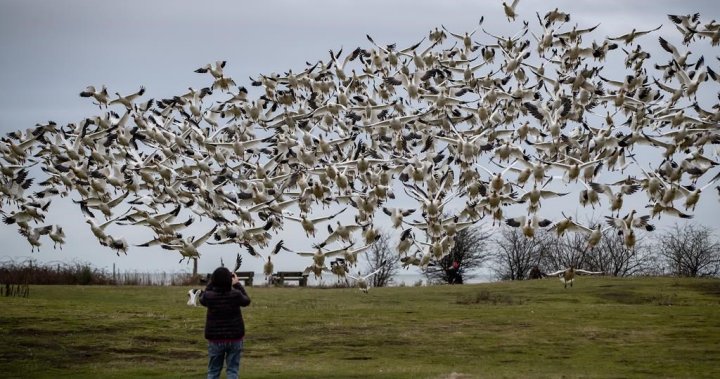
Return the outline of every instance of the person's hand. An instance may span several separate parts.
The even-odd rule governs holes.
[[[234,285],[238,283],[239,283],[239,279],[236,274],[236,273],[233,272],[232,275],[232,285]]]

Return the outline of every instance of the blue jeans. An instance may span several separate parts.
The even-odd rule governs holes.
[[[208,342],[208,354],[209,358],[207,379],[219,379],[223,364],[225,362],[227,369],[227,379],[237,379],[239,375],[239,370],[241,354],[243,350],[243,341],[236,342],[222,342],[218,343],[212,342]]]

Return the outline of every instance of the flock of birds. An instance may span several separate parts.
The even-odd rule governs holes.
[[[387,216],[390,225],[402,231],[397,246],[403,265],[424,267],[451,252],[457,232],[486,219],[520,228],[529,239],[542,227],[562,235],[568,231],[586,233],[591,248],[609,228],[623,234],[626,246],[634,246],[637,229],[653,231],[652,218],[666,215],[689,219],[702,194],[720,177],[713,173],[718,155],[720,103],[703,106],[704,96],[716,97],[719,58],[692,55],[694,43],[720,44],[720,23],[700,21],[700,14],[669,15],[670,25],[599,38],[592,34],[598,25],[573,25],[571,15],[556,9],[527,21],[518,20],[517,1],[503,6],[514,35],[494,35],[479,25],[472,32],[457,32],[438,26],[410,47],[378,43],[368,34],[369,45],[348,51],[341,49],[300,69],[251,77],[252,91],[235,83],[226,71],[226,61],[208,64],[194,71],[209,78],[209,86],[166,98],[148,98],[143,87],[131,94],[111,93],[105,86],[90,86],[79,94],[99,107],[99,114],[63,126],[51,121],[5,135],[0,144],[0,212],[6,225],[16,226],[34,250],[47,238],[62,248],[65,236],[61,225],[46,225],[44,219],[55,196],[71,196],[100,244],[120,253],[132,246],[112,225],[144,226],[153,232],[154,238],[134,244],[138,247],[160,246],[189,260],[199,257],[204,244],[238,245],[268,261],[282,250],[312,259],[306,270],[317,275],[344,269],[326,267],[326,257],[340,257],[352,266],[380,235],[376,219]],[[543,200],[570,194],[547,189],[558,184],[565,189],[578,182],[585,188],[574,198],[584,207],[607,209],[606,225],[585,225],[569,216],[551,220],[539,215]],[[264,255],[258,250],[270,245],[274,233],[299,225],[314,242],[312,251],[295,251],[280,244]],[[646,208],[628,209],[623,200],[629,196],[647,196]],[[665,53],[652,60],[641,44],[658,43]],[[678,30],[678,44],[669,42],[672,38],[654,35],[661,28]],[[200,219],[208,227],[198,235],[188,235],[186,228]]]

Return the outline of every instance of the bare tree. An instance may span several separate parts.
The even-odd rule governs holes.
[[[692,223],[682,225],[676,224],[658,238],[655,248],[658,253],[663,259],[667,269],[675,275],[688,277],[709,276],[717,276],[720,272],[720,245],[714,237],[710,228]]]
[[[540,267],[546,270],[553,271],[569,267],[582,268],[585,264],[588,246],[587,241],[587,235],[583,233],[577,233],[569,232],[561,236],[551,233],[546,233],[543,252]]]
[[[449,254],[438,260],[434,259],[424,272],[425,275],[430,282],[443,283],[456,283],[461,284],[464,279],[470,279],[476,276],[474,272],[490,259],[491,253],[488,248],[488,242],[492,234],[486,230],[479,226],[459,230],[453,239],[455,243]],[[457,267],[454,267],[455,262]]]
[[[586,269],[593,271],[601,271],[606,275],[622,277],[646,273],[650,273],[651,263],[651,250],[645,240],[645,236],[639,235],[635,244],[632,248],[628,248],[624,242],[623,236],[613,230],[602,235],[600,242],[591,250],[585,255]]]
[[[592,248],[588,245],[589,234],[581,232],[569,232],[562,236],[553,235],[548,240],[547,254],[543,256],[542,267],[549,270],[555,270],[569,267],[582,268],[592,271],[599,271],[612,276],[626,276],[651,272],[651,252],[645,241],[646,237],[643,232],[637,232],[637,241],[631,249],[626,246],[623,236],[614,229],[604,232],[599,242]],[[600,221],[596,218],[590,218],[587,223],[593,230]]]
[[[542,257],[546,254],[547,242],[550,237],[549,233],[542,231],[536,233],[535,237],[531,239],[524,236],[521,230],[517,228],[507,227],[502,227],[493,241],[497,249],[493,252],[494,269],[496,274],[500,279],[507,280],[522,280],[526,278],[531,269],[539,267],[542,261]]]
[[[373,287],[384,287],[391,283],[392,279],[398,272],[400,256],[390,248],[390,235],[385,231],[380,231],[378,237],[370,248],[364,254],[368,267],[368,272],[372,272],[379,269],[380,271],[370,278]]]

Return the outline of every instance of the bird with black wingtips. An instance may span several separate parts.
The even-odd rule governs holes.
[[[634,28],[631,32],[615,37],[608,37],[607,40],[614,40],[623,41],[627,45],[632,44],[636,38],[649,33],[659,30],[663,26],[661,25],[656,28],[651,29],[643,31],[639,31]]]
[[[357,275],[345,274],[356,281],[356,284],[359,290],[367,294],[369,289],[368,279],[373,276],[380,272],[383,268],[382,264],[379,268],[365,275],[360,272],[357,273]]]
[[[95,90],[97,89],[93,86],[88,86],[84,91],[80,92],[79,96],[86,98],[90,98],[90,97],[94,98],[97,103],[100,107],[108,105],[109,97],[106,86],[104,84],[99,90]]]
[[[537,230],[548,226],[552,224],[552,221],[547,219],[539,219],[536,214],[531,217],[527,217],[523,215],[518,217],[506,219],[506,224],[512,227],[521,227],[523,235],[528,238],[534,238]]]
[[[518,15],[516,11],[516,8],[519,2],[519,0],[513,0],[511,4],[508,4],[505,2],[502,3],[504,12],[509,21],[514,21]]]
[[[546,274],[548,276],[559,276],[560,280],[564,283],[564,288],[566,288],[569,283],[571,288],[577,274],[600,275],[604,273],[600,271],[591,271],[580,269],[570,266],[570,267]]]

